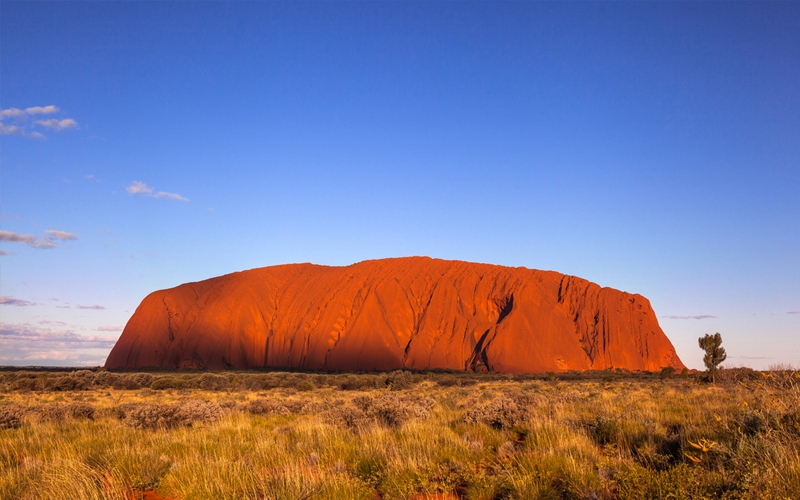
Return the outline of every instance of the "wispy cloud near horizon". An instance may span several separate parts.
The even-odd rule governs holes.
[[[165,198],[180,201],[188,202],[188,199],[178,194],[162,191],[157,191],[152,187],[140,181],[133,181],[130,185],[126,187],[126,191],[131,195],[151,197],[154,198]]]
[[[116,342],[116,338],[109,336],[85,336],[77,334],[71,329],[54,330],[47,328],[37,327],[27,324],[12,324],[0,323],[0,364],[33,364],[44,361],[57,362],[68,362],[82,365],[91,364],[99,365]]]
[[[24,307],[37,305],[36,303],[7,296],[0,296],[0,305],[7,305]]]
[[[668,315],[666,316],[661,316],[661,318],[680,320],[697,320],[712,319],[716,319],[718,316],[710,315],[702,315],[686,316]]]
[[[103,306],[99,305],[83,306],[85,305],[78,305],[77,308],[80,309],[99,310],[107,309]]]
[[[122,332],[125,328],[121,326],[101,326],[97,328],[97,331],[106,332]]]

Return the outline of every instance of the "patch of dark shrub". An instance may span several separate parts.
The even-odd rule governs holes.
[[[413,388],[416,383],[415,376],[411,372],[401,370],[397,370],[386,375],[385,384],[393,391],[405,390]]]
[[[115,373],[110,372],[106,371],[100,371],[95,375],[94,383],[96,387],[104,388],[111,387],[121,376]]]
[[[11,384],[11,389],[17,391],[29,391],[36,390],[37,386],[37,380],[34,378],[21,377],[14,380]]]
[[[209,373],[205,373],[199,377],[199,387],[206,390],[216,391],[229,389],[231,385],[229,380],[226,376]]]
[[[305,380],[300,382],[297,386],[297,390],[302,392],[306,392],[314,390],[316,388],[314,384],[310,381],[309,380]]]
[[[141,404],[139,403],[128,402],[130,403],[123,403],[109,408],[105,410],[104,409],[104,413],[111,417],[120,420],[124,420],[131,411],[135,408]]]
[[[619,430],[617,420],[600,415],[596,415],[583,423],[584,428],[592,439],[601,446],[608,444],[616,443]]]
[[[361,390],[364,386],[362,382],[363,379],[355,375],[343,375],[338,379],[337,384],[341,390],[347,391],[356,390]]]
[[[81,402],[74,402],[66,405],[66,413],[69,417],[76,418],[82,418],[92,420],[94,420],[96,409],[93,405],[87,403]]]
[[[275,415],[288,415],[292,413],[281,400],[274,399],[257,399],[250,402],[247,407],[247,411],[253,414],[264,416]]]
[[[53,403],[41,406],[35,409],[40,420],[45,421],[59,422],[69,418],[83,418],[93,420],[96,412],[96,408],[90,404],[76,401],[68,404],[58,403]]]
[[[179,389],[183,389],[187,387],[187,382],[181,378],[175,377],[165,376],[157,378],[151,383],[150,388],[154,390]]]
[[[322,418],[327,423],[351,429],[361,429],[369,423],[370,419],[362,409],[350,404],[332,408],[320,414]]]
[[[500,396],[481,406],[474,407],[466,411],[464,417],[464,421],[468,423],[482,423],[496,429],[509,429],[519,424],[523,423],[527,415],[526,409],[522,408],[513,400],[504,396]]]
[[[223,416],[225,412],[220,404],[191,400],[182,402],[168,404],[148,403],[141,403],[126,408],[125,415],[125,423],[133,427],[148,429],[167,429],[179,426],[188,426],[216,421]]]
[[[435,401],[429,397],[420,398],[408,396],[404,397],[392,394],[385,394],[375,398],[367,396],[359,396],[353,399],[353,406],[361,410],[369,417],[381,425],[387,427],[398,427],[412,419],[424,419],[428,417],[435,405]]]
[[[747,436],[753,436],[757,434],[763,434],[771,427],[769,415],[764,412],[759,411],[755,411],[749,408],[747,408],[735,415],[735,422],[739,432]]]
[[[25,409],[23,406],[17,404],[1,405],[0,408],[0,429],[15,429],[21,427],[24,421]]]
[[[131,375],[122,375],[113,380],[111,387],[116,390],[134,390],[139,389],[143,386]]]
[[[51,421],[55,422],[64,420],[66,416],[66,405],[59,403],[54,403],[37,407],[35,410],[38,415],[38,418],[42,421]]]
[[[458,378],[454,376],[444,376],[437,379],[436,382],[439,386],[446,387],[461,386],[460,382]]]
[[[68,375],[64,375],[49,380],[47,389],[54,391],[69,391],[82,390],[87,388],[88,384],[86,380],[75,378]]]
[[[279,387],[281,381],[276,376],[259,374],[257,375],[248,375],[243,378],[241,385],[244,389],[252,391],[258,391],[267,390]]]

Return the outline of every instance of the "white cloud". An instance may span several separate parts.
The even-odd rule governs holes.
[[[8,108],[0,111],[0,120],[10,119],[8,124],[0,123],[0,135],[15,135],[42,139],[46,136],[39,131],[32,129],[37,126],[44,127],[58,132],[66,130],[75,129],[79,128],[77,121],[71,118],[54,118],[43,120],[34,120],[31,122],[32,117],[39,115],[50,115],[61,111],[56,105],[49,105],[47,106],[34,106],[23,109],[15,108]]]
[[[25,111],[17,108],[9,108],[4,110],[0,111],[0,115],[1,119],[8,117],[17,117],[25,115]]]
[[[72,233],[62,231],[52,230],[45,230],[44,232],[50,236],[57,239],[62,240],[77,240],[78,236]]]
[[[0,122],[0,135],[24,135],[24,131],[21,127],[13,125],[7,125]]]
[[[85,309],[100,310],[105,309],[105,307],[100,305],[94,305],[90,306],[78,305],[77,307],[80,309]]]
[[[12,255],[16,255],[12,252],[9,252],[4,250],[0,250],[0,256]]]
[[[160,191],[161,192],[156,193],[154,197],[159,198],[166,198],[173,199],[179,201],[189,201],[188,199],[182,196],[175,193],[172,193]]]
[[[133,181],[130,186],[126,187],[127,192],[134,195],[149,195],[153,193],[153,188],[148,186],[144,183],[139,181]]]
[[[155,189],[140,181],[133,181],[130,185],[126,187],[126,191],[131,195],[144,196],[162,199],[165,198],[180,201],[188,201],[190,200],[178,194],[162,191],[154,192]]]
[[[57,120],[59,119],[37,120],[34,123],[51,129],[55,131],[61,131],[75,128],[79,127],[76,121],[72,119],[66,118],[68,119]]]
[[[26,108],[25,112],[30,115],[39,114],[51,114],[59,112],[59,108],[53,105],[45,106],[44,107],[38,106]]]

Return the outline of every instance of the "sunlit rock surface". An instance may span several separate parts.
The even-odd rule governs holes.
[[[143,299],[106,361],[106,368],[174,367],[215,369],[269,367],[339,370],[379,370],[440,368],[518,373],[616,368],[654,371],[666,366],[685,367],[660,327],[648,299],[554,272],[416,257],[366,261],[345,267],[292,264],[249,270],[155,292]]]

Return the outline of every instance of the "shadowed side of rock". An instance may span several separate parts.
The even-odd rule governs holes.
[[[164,367],[221,369],[234,368],[277,367],[335,370],[379,370],[440,368],[522,373],[613,368],[655,370],[665,366],[684,367],[661,328],[647,299],[553,272],[416,257],[367,261],[342,268],[301,264],[254,269],[155,292],[143,299],[108,358],[106,368]]]

